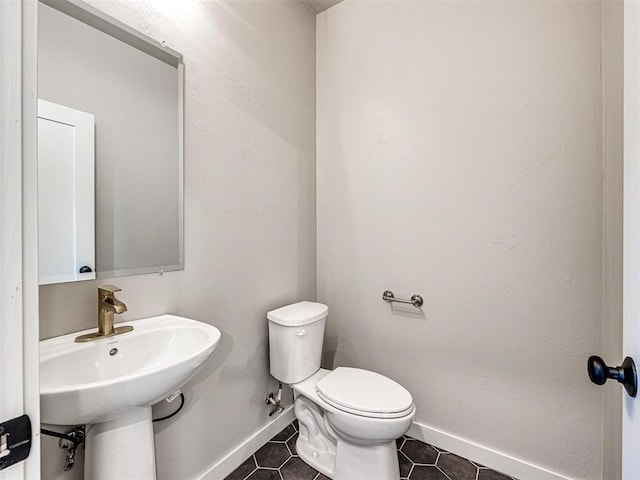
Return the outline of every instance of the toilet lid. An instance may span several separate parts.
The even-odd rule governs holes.
[[[316,383],[316,390],[320,397],[337,408],[346,411],[366,416],[397,417],[402,416],[414,407],[411,394],[403,387],[391,379],[377,373],[361,369],[346,367],[338,367]]]

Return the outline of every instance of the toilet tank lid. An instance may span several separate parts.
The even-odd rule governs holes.
[[[328,315],[328,307],[324,304],[306,301],[296,303],[268,312],[267,317],[269,320],[281,325],[288,326],[298,326],[310,324],[322,319]]]

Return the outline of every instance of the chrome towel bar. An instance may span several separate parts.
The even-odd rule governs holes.
[[[383,293],[382,298],[385,301],[389,303],[395,302],[408,304],[412,304],[414,307],[419,308],[423,305],[423,299],[421,295],[417,294],[412,295],[410,299],[403,299],[395,298],[394,293],[388,290]]]

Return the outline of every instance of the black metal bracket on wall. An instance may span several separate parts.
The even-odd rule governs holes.
[[[31,449],[32,441],[32,431],[30,419],[26,414],[22,416],[0,423],[0,470],[7,468],[28,458]]]

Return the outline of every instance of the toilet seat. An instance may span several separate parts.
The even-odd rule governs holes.
[[[375,418],[398,418],[411,414],[414,410],[412,395],[403,387],[394,381],[380,374],[366,370],[347,367],[339,367],[322,378],[316,384],[316,392],[321,399],[341,411],[361,416]]]

